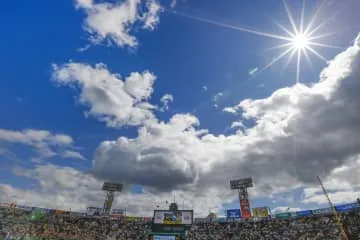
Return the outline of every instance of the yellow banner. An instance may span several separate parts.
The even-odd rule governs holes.
[[[127,216],[124,218],[128,221],[138,221],[139,218],[137,217],[131,216]]]
[[[264,207],[260,207],[258,208],[254,208],[252,209],[253,213],[253,217],[257,217],[261,218],[268,217],[269,215],[268,208]]]
[[[180,220],[173,221],[171,220],[164,220],[164,222],[162,223],[167,224],[182,224],[182,221]]]

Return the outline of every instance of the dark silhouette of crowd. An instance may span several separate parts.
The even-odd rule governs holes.
[[[46,240],[55,239],[77,240],[81,239],[88,240],[145,240],[152,239],[151,230],[151,221],[135,220],[130,220],[126,218],[112,219],[106,217],[80,216],[52,214],[48,214],[45,218],[34,220],[28,219],[31,212],[14,208],[8,208],[0,207],[0,239]],[[291,240],[295,239],[302,240],[337,240],[344,239],[343,234],[340,229],[337,222],[332,214],[305,217],[282,219],[265,219],[258,221],[218,222],[209,222],[197,223],[192,226],[186,234],[186,239],[195,240]],[[341,213],[340,217],[346,233],[351,240],[360,240],[360,211],[353,210],[349,212]]]

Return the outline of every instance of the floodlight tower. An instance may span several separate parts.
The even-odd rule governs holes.
[[[251,217],[251,212],[249,200],[248,193],[247,189],[254,186],[253,185],[252,178],[246,178],[242,179],[230,180],[230,189],[233,190],[238,190],[239,201],[240,203],[241,214],[244,219],[247,219]]]
[[[103,207],[103,214],[109,214],[111,209],[114,198],[114,193],[117,192],[121,192],[122,188],[123,185],[118,183],[106,182],[105,181],[102,187],[102,190],[106,192],[106,198]]]

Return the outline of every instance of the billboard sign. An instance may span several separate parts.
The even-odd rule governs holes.
[[[241,218],[241,213],[240,209],[228,209],[226,212],[227,218],[233,218],[231,219]]]
[[[153,233],[176,234],[184,234],[185,232],[188,228],[184,225],[173,225],[157,224],[153,224],[152,227],[152,231]]]
[[[102,190],[107,191],[121,192],[122,188],[123,185],[118,183],[109,182],[105,182],[103,185]]]
[[[112,209],[110,213],[110,215],[115,216],[121,216],[125,215],[126,210],[124,209]]]
[[[305,210],[303,211],[298,211],[296,212],[296,216],[299,217],[311,216],[312,215],[312,211],[310,210]]]
[[[9,203],[1,202],[0,203],[0,207],[9,207],[10,204]]]
[[[312,210],[312,214],[317,215],[324,214],[328,214],[332,212],[331,208],[320,208],[322,209],[318,209]]]
[[[189,210],[178,211],[160,210],[155,210],[154,213],[154,223],[157,224],[177,225],[191,225],[193,221],[193,211]]]
[[[155,235],[154,238],[154,240],[176,240],[176,237],[174,236],[169,236]]]
[[[261,218],[265,218],[269,216],[269,212],[267,207],[257,207],[259,208],[254,208],[252,209],[253,215],[254,217]]]
[[[252,178],[243,178],[245,179],[241,179],[231,180],[230,183],[230,188],[233,189],[237,189],[245,187],[253,187],[253,185]]]
[[[275,216],[276,218],[281,219],[289,218],[290,217],[290,213],[288,212],[283,212],[285,213],[281,213],[275,214]]]
[[[339,205],[335,206],[336,211],[341,212],[351,211],[352,209],[356,208],[360,208],[360,204],[358,203],[349,203],[351,204],[347,204]]]
[[[251,211],[249,201],[248,199],[243,199],[241,200],[240,201],[240,206],[242,218],[247,219],[251,218]]]
[[[101,214],[102,210],[102,208],[94,207],[88,207],[86,213],[88,216],[99,216]]]

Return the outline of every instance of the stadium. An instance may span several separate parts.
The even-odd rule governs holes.
[[[260,207],[250,210],[250,203],[246,189],[252,186],[252,178],[230,180],[230,189],[238,189],[240,209],[227,209],[224,217],[217,217],[215,213],[211,213],[201,218],[194,218],[193,210],[179,209],[176,202],[169,203],[169,208],[161,210],[156,209],[153,216],[145,216],[141,217],[127,216],[125,209],[112,209],[112,201],[114,194],[122,188],[121,184],[105,182],[102,189],[107,193],[103,208],[89,207],[82,212],[75,212],[58,209],[51,209],[20,205],[13,203],[0,202],[0,239],[4,240],[19,239],[38,239],[95,240],[99,239],[114,240],[175,240],[179,239],[188,240],[238,240],[295,239],[304,240],[313,239],[317,240],[338,239],[360,239],[360,199],[352,203],[333,206],[331,202],[328,208],[305,210],[293,212],[288,211],[272,214],[267,207]],[[325,188],[323,193],[327,196]]]
[[[360,0],[60,0],[56,1],[0,0],[0,24],[1,28],[0,63],[0,240],[360,240]]]

